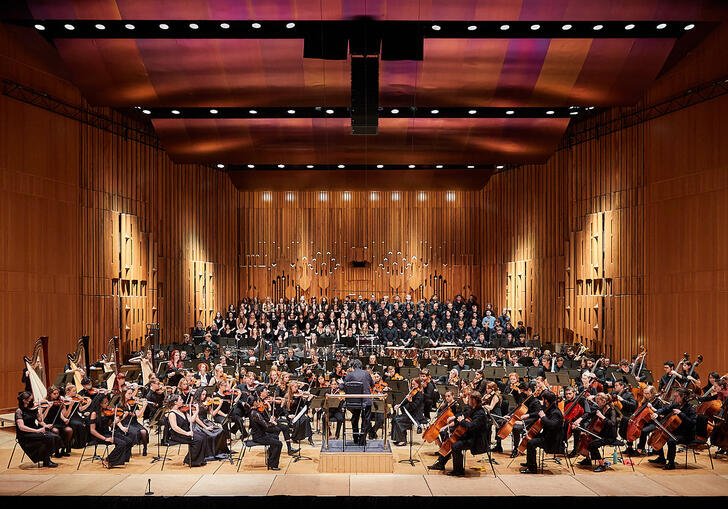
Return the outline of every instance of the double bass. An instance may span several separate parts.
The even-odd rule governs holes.
[[[700,396],[702,393],[702,389],[696,381],[686,380],[684,387],[689,390],[693,392],[696,396]],[[703,359],[703,355],[698,355],[697,361],[692,365],[690,370],[687,376],[690,377],[694,374],[695,368],[702,363]]]
[[[676,375],[673,374],[667,384],[661,392],[660,397],[667,404],[671,399],[673,387],[674,383],[675,383]],[[682,364],[689,359],[689,353],[685,352],[682,359],[679,362],[677,366],[674,371],[678,372]]]

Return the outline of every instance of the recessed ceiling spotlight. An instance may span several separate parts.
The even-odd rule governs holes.
[[[160,25],[159,23],[159,28],[163,30],[165,30],[169,29],[169,25],[165,24],[166,23],[161,23]]]
[[[435,31],[439,31],[441,30],[441,26],[434,24],[436,25],[432,25],[431,29]]]
[[[251,24],[252,28],[257,29],[259,29],[263,26],[259,23],[255,22]]]
[[[218,110],[216,109],[211,109],[209,110],[211,114],[217,114],[218,112]]]
[[[508,110],[507,112],[506,110],[506,115],[511,115],[515,114],[515,111],[513,110]]]
[[[199,28],[199,25],[195,23],[190,23],[189,26],[191,29],[196,30]]]
[[[437,109],[432,109],[431,112],[431,114],[439,114],[439,110]]]
[[[408,168],[412,169],[416,167],[415,166],[414,164],[410,164],[409,166],[408,164]]]
[[[579,112],[577,111],[571,111],[570,114],[570,115],[574,116],[572,115],[578,115]]]
[[[151,112],[149,109],[145,109],[141,111],[143,112],[143,113],[148,115],[152,113]]]
[[[399,112],[399,110],[395,108],[391,110],[391,113],[394,114],[398,114]]]
[[[446,193],[446,200],[449,201],[454,201],[455,199],[455,193],[452,191],[450,191]]]
[[[539,24],[534,24],[529,28],[534,31],[539,30],[541,28]]]
[[[504,167],[504,165],[497,165],[496,168],[499,169],[503,169]]]
[[[500,26],[500,30],[504,31],[509,30],[510,26],[507,24],[505,24]]]
[[[171,113],[175,115],[179,115],[180,113],[180,111],[175,109],[176,110],[171,110]]]
[[[217,167],[221,169],[225,167],[225,165],[220,163],[221,164],[217,164]]]
[[[253,109],[251,109],[250,111],[249,109],[249,114],[253,115],[257,114],[257,110]]]
[[[378,194],[375,192],[371,192],[370,195],[370,199],[373,200],[377,200],[378,198]]]
[[[443,165],[439,164],[440,165],[436,165],[437,170],[438,169],[442,169],[443,167]]]
[[[295,23],[291,22],[290,22],[286,24],[286,28],[291,29],[295,27]]]
[[[68,30],[73,30],[76,28],[71,24],[65,24],[64,27]]]
[[[545,114],[549,115],[553,115],[555,113],[554,110],[549,110],[545,112],[547,113]]]
[[[466,28],[470,31],[474,31],[477,30],[478,27],[475,25],[470,25]]]
[[[467,168],[470,169],[474,169],[474,165],[468,165]]]
[[[228,29],[230,28],[230,24],[226,23],[222,23],[221,22],[220,27],[224,29]]]
[[[596,24],[598,25],[593,26],[593,30],[598,31],[604,28],[605,27],[601,24]]]
[[[45,26],[41,24],[35,24],[34,26],[37,30],[41,31],[45,30]]]
[[[133,30],[135,29],[135,25],[128,23],[129,24],[125,24],[125,28],[129,30]]]
[[[684,28],[684,30],[688,31],[693,29],[696,26],[692,23],[687,25]]]
[[[572,27],[572,25],[570,24],[566,24],[562,26],[562,30],[566,31],[571,29]]]
[[[288,112],[287,113],[292,115],[295,114],[295,110],[294,109],[290,109],[286,111]]]
[[[255,165],[253,164],[248,164],[247,167],[251,169],[255,168]]]
[[[277,167],[281,169],[286,167],[285,166],[284,164],[283,164],[278,164]]]
[[[379,164],[376,166],[378,169],[382,169],[384,166],[383,164]]]
[[[306,166],[309,170],[310,169],[314,168],[314,165],[310,164]]]
[[[667,27],[667,24],[665,23],[659,23],[656,28],[659,30],[661,30]]]
[[[400,193],[398,192],[393,192],[391,198],[394,201],[398,201],[400,197]]]
[[[334,112],[334,110],[332,109],[327,109],[326,112],[328,114],[333,114]]]
[[[99,30],[104,30],[106,28],[105,25],[99,23],[95,25],[95,28]]]
[[[471,115],[475,115],[477,112],[477,110],[473,109],[472,109],[467,112]]]
[[[345,165],[341,164],[340,165],[339,163],[338,168],[341,169],[345,168]]]
[[[627,30],[631,30],[635,28],[635,24],[629,23],[631,24],[628,24],[624,27],[626,31]]]

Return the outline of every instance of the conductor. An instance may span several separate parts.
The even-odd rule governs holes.
[[[362,398],[361,400],[357,399],[350,399],[346,401],[347,409],[352,413],[351,423],[355,444],[364,447],[371,418],[371,407],[372,403],[370,398]],[[340,386],[343,391],[347,394],[371,394],[371,389],[374,384],[373,380],[369,372],[362,369],[362,364],[360,360],[356,359],[350,363],[353,370],[345,377],[343,382]],[[361,418],[361,432],[359,421]]]

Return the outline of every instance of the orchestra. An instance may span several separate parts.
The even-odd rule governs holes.
[[[45,367],[41,361],[27,362],[15,417],[19,447],[34,461],[51,468],[56,465],[51,458],[69,457],[74,449],[95,443],[109,446],[101,464],[111,469],[129,462],[138,443],[140,457],[146,457],[151,436],[159,435],[160,443],[190,444],[185,463],[193,467],[233,458],[235,441],[249,439],[267,447],[267,468],[278,471],[284,441],[291,457],[299,453],[301,441],[313,447],[318,433],[322,441],[348,439],[356,446],[365,446],[368,440],[390,440],[394,449],[416,442],[440,446],[437,462],[427,468],[442,471],[452,457],[452,475],[464,474],[463,451],[526,457],[520,472],[527,474],[538,472],[537,451],[583,458],[579,465],[601,472],[614,468],[604,456],[604,449],[622,444],[626,457],[652,456],[645,465],[675,469],[677,448],[699,441],[725,455],[727,377],[712,372],[702,380],[696,369],[703,360],[685,353],[679,361],[665,360],[660,376],[649,371],[645,348],[613,365],[610,359],[581,345],[565,345],[553,352],[534,335],[529,340],[522,321],[514,329],[507,311],[498,314],[488,305],[482,315],[477,303],[459,298],[441,304],[434,296],[429,302],[302,299],[291,302],[249,299],[217,316],[222,323],[206,328],[200,322],[177,342],[153,345],[150,340],[138,351],[123,355],[116,337],[100,361],[83,363],[80,354],[69,355],[59,386],[49,385],[39,392],[36,376]],[[362,398],[360,406],[339,398],[325,407],[325,395],[368,394],[384,396],[384,410],[372,411],[372,398]]]

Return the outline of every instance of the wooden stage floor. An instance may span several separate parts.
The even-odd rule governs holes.
[[[577,475],[573,476],[566,466],[547,462],[544,474],[524,475],[518,472],[522,458],[513,461],[506,455],[495,453],[497,478],[493,476],[490,465],[468,455],[466,464],[467,474],[466,478],[452,478],[425,468],[434,461],[435,446],[428,444],[422,447],[416,457],[422,461],[413,467],[408,464],[395,462],[393,474],[328,474],[318,473],[320,435],[315,436],[317,447],[304,446],[302,453],[315,459],[308,461],[293,462],[284,452],[281,457],[281,472],[271,473],[265,468],[262,447],[247,453],[240,473],[228,462],[212,462],[203,467],[191,469],[182,465],[182,458],[173,447],[163,473],[160,463],[150,464],[157,447],[150,446],[148,457],[135,454],[130,463],[120,468],[105,470],[96,462],[84,461],[80,469],[76,470],[81,450],[74,450],[71,457],[55,460],[61,465],[55,469],[39,469],[26,458],[20,463],[21,452],[16,451],[11,466],[7,467],[14,441],[14,427],[0,428],[0,495],[143,496],[149,478],[155,496],[256,496],[279,495],[318,496],[506,496],[520,495],[545,497],[550,496],[728,496],[728,457],[714,458],[715,469],[711,470],[707,452],[701,452],[695,464],[690,453],[688,467],[684,469],[684,454],[679,456],[679,469],[667,472],[644,461],[635,465],[635,474],[629,466],[620,464],[603,473],[594,473],[583,467],[575,466]],[[407,459],[408,447],[394,447],[394,460]]]

